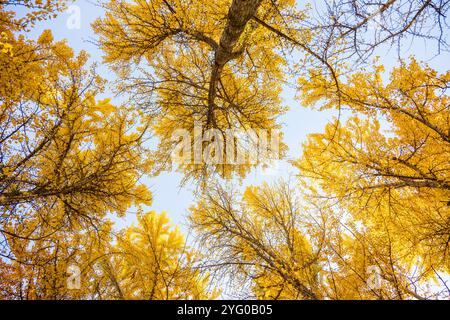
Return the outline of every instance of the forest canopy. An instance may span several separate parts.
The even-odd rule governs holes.
[[[0,299],[137,299],[156,300],[213,299],[225,297],[259,299],[450,299],[450,249],[450,72],[447,65],[435,67],[433,61],[449,54],[448,1],[438,0],[323,1],[318,4],[292,0],[101,0],[95,3],[98,13],[88,32],[96,36],[90,40],[103,57],[70,47],[67,40],[56,40],[50,26],[73,3],[54,0],[0,0]],[[193,188],[191,206],[167,213],[154,211],[156,177],[164,174],[180,175],[179,188]],[[324,128],[317,127],[302,140],[299,128],[288,128],[282,119],[297,107],[332,116]],[[247,183],[253,172],[280,160],[287,162],[295,175],[279,172],[277,177],[257,184]],[[299,156],[289,159],[288,129],[298,131]],[[169,220],[186,211],[186,226],[174,226]],[[287,105],[284,97],[289,89],[296,93],[295,101]],[[417,43],[426,43],[431,49],[424,56]],[[115,222],[120,218],[130,222],[119,227]]]

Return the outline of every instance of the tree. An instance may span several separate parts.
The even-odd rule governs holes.
[[[376,225],[387,219],[393,228],[393,237],[398,237],[414,246],[420,243],[422,256],[434,269],[448,268],[448,225],[450,190],[450,130],[450,114],[448,93],[450,73],[439,74],[434,70],[412,59],[409,63],[396,68],[391,73],[391,81],[384,85],[381,75],[382,68],[378,66],[374,72],[358,73],[349,78],[347,83],[341,85],[341,102],[366,118],[355,116],[350,118],[344,126],[329,124],[324,133],[311,135],[305,146],[303,157],[294,164],[300,169],[300,175],[315,182],[305,182],[315,192],[337,200],[355,219],[370,215]],[[318,80],[304,86],[304,103],[313,103],[325,97],[324,108],[336,106],[336,95],[327,91],[325,82]],[[384,131],[379,127],[384,124]]]
[[[322,55],[331,59],[335,59],[347,64],[351,59],[355,71],[357,67],[370,61],[370,58],[376,50],[383,47],[387,49],[395,47],[400,59],[408,51],[403,48],[408,46],[408,42],[412,40],[421,40],[432,46],[436,46],[436,52],[448,51],[449,47],[448,39],[448,21],[447,16],[449,8],[448,2],[439,0],[396,0],[378,1],[357,0],[353,1],[339,1],[325,2],[317,15],[317,20],[315,27],[318,36],[315,40],[315,46],[318,48],[322,47]]]
[[[7,266],[10,261],[31,265],[47,261],[58,252],[67,251],[67,245],[61,244],[64,238],[73,239],[77,244],[84,233],[92,234],[97,233],[100,241],[103,235],[104,217],[109,213],[123,214],[131,205],[150,204],[151,196],[146,187],[139,183],[139,177],[148,170],[149,162],[144,158],[145,150],[143,146],[147,125],[144,120],[140,125],[139,114],[130,107],[112,105],[107,99],[99,101],[96,97],[104,88],[106,82],[96,74],[94,68],[86,69],[87,53],[81,52],[76,56],[64,42],[54,42],[50,31],[44,31],[37,41],[29,40],[23,35],[16,35],[18,29],[14,15],[5,11],[2,3],[1,16],[10,19],[1,25],[2,49],[0,56],[0,213],[1,254]],[[48,2],[45,6],[48,10],[60,5]],[[46,10],[38,11],[33,16],[47,16]],[[26,2],[26,6],[37,9],[32,3]]]
[[[0,229],[3,236],[40,237],[44,236],[39,229],[45,225],[53,225],[54,229],[63,228],[69,229],[76,224],[94,224],[109,212],[122,214],[133,204],[150,204],[151,196],[145,186],[139,183],[139,177],[150,169],[151,162],[146,159],[144,146],[147,120],[139,117],[139,113],[128,107],[112,105],[108,99],[99,101],[96,97],[106,83],[96,74],[94,69],[86,69],[87,53],[81,52],[77,57],[64,42],[54,42],[50,31],[45,31],[36,42],[26,39],[22,36],[15,37],[9,32],[10,52],[2,52],[0,59],[1,82],[0,143]],[[25,233],[19,233],[25,220],[40,217]]]
[[[333,206],[333,202],[328,200],[308,199],[286,181],[274,185],[248,186],[240,200],[235,201],[240,195],[234,191],[217,187],[205,194],[191,210],[191,223],[198,233],[209,258],[204,263],[203,267],[214,272],[220,272],[222,279],[228,277],[236,281],[238,290],[230,293],[235,295],[244,294],[261,299],[423,299],[448,298],[449,294],[443,275],[449,273],[447,268],[430,268],[426,258],[420,259],[426,249],[410,242],[405,231],[400,234],[391,220],[378,220],[379,225],[375,225],[373,217],[368,214],[357,220],[346,211]]]
[[[96,294],[99,289],[95,285],[98,278],[98,269],[92,268],[98,260],[103,259],[112,251],[111,247],[112,235],[110,221],[103,220],[101,226],[94,228],[73,228],[69,231],[62,229],[55,230],[53,227],[41,226],[40,229],[44,229],[42,237],[7,237],[10,254],[7,259],[0,260],[0,299],[12,300],[53,299],[51,300],[98,298],[109,298]],[[31,222],[32,216],[26,220],[28,226]],[[24,229],[28,229],[25,225]]]
[[[335,234],[320,224],[314,233],[293,225],[303,223],[303,213],[298,210],[291,212],[283,190],[266,187],[247,190],[238,209],[231,202],[236,196],[220,188],[201,194],[198,206],[193,208],[192,222],[204,241],[218,257],[211,266],[228,267],[231,273],[252,281],[253,293],[259,297],[320,298],[428,298],[437,294],[423,289],[423,284],[439,276],[439,271],[446,271],[444,264],[436,263],[444,256],[419,241],[418,226],[439,230],[440,240],[445,247],[446,228],[440,215],[447,209],[446,169],[448,128],[448,101],[434,91],[447,87],[447,76],[436,78],[431,70],[421,71],[417,65],[403,66],[395,72],[396,81],[386,88],[381,85],[381,67],[370,73],[354,72],[350,64],[366,64],[371,54],[384,44],[400,43],[406,35],[438,40],[439,49],[446,48],[443,25],[448,3],[441,1],[411,1],[408,6],[402,1],[373,2],[359,1],[340,1],[326,7],[326,13],[317,20],[308,9],[299,10],[292,1],[234,1],[217,4],[186,1],[113,1],[105,4],[106,17],[95,22],[94,28],[100,35],[99,44],[106,54],[105,59],[125,83],[118,91],[130,93],[143,109],[154,117],[153,129],[162,141],[159,148],[160,160],[165,163],[175,145],[169,141],[175,129],[182,128],[191,132],[196,121],[206,129],[246,128],[255,125],[270,129],[277,122],[263,120],[276,118],[283,111],[267,104],[255,109],[228,88],[249,88],[276,103],[280,88],[273,85],[287,79],[284,74],[297,75],[305,106],[325,100],[324,108],[349,107],[360,114],[350,121],[348,131],[341,127],[340,119],[327,127],[325,143],[321,135],[312,135],[303,158],[294,163],[309,180],[301,179],[306,189],[320,178],[320,188],[313,189],[309,199],[321,218],[337,227],[341,218],[344,230]],[[188,177],[201,178],[215,172],[226,178],[232,177],[223,165],[210,168],[204,162],[198,167],[189,162],[178,166]],[[379,133],[374,109],[399,129],[400,141],[384,139]],[[379,267],[386,283],[381,290],[367,290],[368,266]],[[385,204],[378,206],[377,197],[372,197],[381,179],[390,180],[383,186],[400,190],[394,197],[390,192]],[[361,155],[356,164],[348,159],[349,172],[340,158],[329,154],[334,148],[352,157],[361,140],[372,142],[357,149]],[[370,175],[377,170],[374,178],[364,185],[366,195],[342,201],[343,196],[360,189],[360,175]],[[289,266],[297,255],[316,261],[296,274]],[[250,194],[264,194],[257,199],[274,225],[262,225],[262,213],[255,209]],[[385,220],[392,215],[392,204],[396,197],[405,197],[398,208],[403,210],[403,218]],[[340,196],[337,207],[318,199],[323,190],[331,201],[334,192]],[[416,92],[433,105],[429,111],[417,106]],[[362,135],[346,148],[340,145],[342,137]],[[427,154],[436,164],[415,151],[424,143],[430,147]],[[423,162],[424,167],[415,167],[416,163],[404,153],[408,151]],[[398,144],[404,157],[387,154]],[[289,247],[289,241],[297,237],[302,244],[299,248]],[[378,24],[372,39],[367,37],[372,22]],[[413,276],[411,265],[423,271],[420,277]],[[292,59],[292,52],[301,51],[300,61]],[[331,279],[320,281],[315,278],[324,273]],[[248,79],[243,86],[236,81],[242,76]],[[407,85],[411,78],[419,81],[411,88]],[[426,25],[431,21],[437,21],[437,29]],[[277,213],[289,218],[277,222]],[[298,232],[295,236],[285,232],[284,228]],[[242,166],[235,166],[229,171],[242,170]],[[418,134],[416,121],[424,131]],[[238,119],[234,121],[219,122],[223,119]],[[373,207],[382,213],[372,214]],[[365,231],[357,230],[360,223]],[[407,188],[415,190],[408,195]]]
[[[38,21],[56,17],[57,13],[61,11],[65,8],[66,0],[2,0],[0,3],[0,24],[2,27],[6,27],[16,31],[20,30],[25,31],[29,31],[35,24]],[[23,8],[24,12],[23,16],[17,17],[14,11],[8,11],[8,9],[13,7],[14,8]]]
[[[218,291],[209,287],[209,276],[196,267],[199,262],[200,257],[199,253],[189,248],[183,236],[178,228],[172,229],[165,213],[159,215],[154,212],[150,212],[146,214],[138,216],[138,226],[128,228],[117,236],[118,241],[112,250],[114,253],[109,260],[101,260],[100,265],[107,283],[100,282],[99,289],[107,288],[106,298],[157,300],[200,299],[210,299],[217,296]]]
[[[208,275],[196,268],[200,255],[188,247],[183,236],[177,228],[172,229],[166,215],[150,212],[138,215],[138,224],[115,233],[111,229],[111,223],[105,220],[100,230],[85,230],[81,232],[56,232],[45,238],[33,241],[28,239],[11,238],[10,245],[16,258],[10,263],[0,262],[0,298],[5,299],[148,299],[156,300],[181,299],[204,299],[216,297],[218,292],[209,286]]]
[[[0,256],[0,298],[5,299],[199,299],[216,297],[215,289],[209,290],[208,275],[195,268],[200,255],[186,245],[184,238],[178,229],[172,230],[165,214],[159,215],[154,212],[142,214],[141,206],[150,204],[152,199],[149,190],[138,181],[142,175],[149,172],[153,162],[147,157],[146,147],[148,120],[132,107],[112,105],[110,99],[98,100],[97,95],[103,92],[106,82],[96,74],[95,68],[86,68],[88,56],[84,51],[77,55],[63,42],[54,42],[50,31],[44,31],[36,42],[15,34],[21,24],[26,22],[0,10],[1,16],[10,19],[1,26],[0,77],[1,110],[0,115],[0,230],[2,238]],[[123,216],[132,205],[140,212],[137,226],[115,233],[108,214]],[[30,13],[28,23],[49,16],[59,3],[17,2],[38,11]]]
[[[226,129],[264,129],[269,131],[278,128],[276,118],[285,110],[280,104],[280,93],[285,61],[276,48],[285,47],[280,40],[253,20],[257,11],[259,16],[275,24],[281,21],[277,8],[295,14],[300,20],[303,13],[293,8],[294,1],[280,1],[276,7],[265,1],[223,1],[219,2],[179,1],[136,1],[130,2],[114,0],[105,4],[106,16],[95,22],[94,29],[100,36],[99,44],[105,53],[105,62],[118,72],[121,84],[119,90],[129,92],[135,100],[154,120],[152,129],[161,141],[158,150],[159,161],[163,166],[171,162],[171,153],[178,141],[173,141],[172,136],[176,130],[185,129],[193,136],[194,124],[200,124],[202,132],[212,128],[217,129],[223,137]],[[204,162],[197,164],[191,160],[177,165],[187,178],[201,180],[217,172],[221,177],[229,178],[236,174],[243,177],[254,165],[226,163],[209,165]],[[283,153],[283,145],[277,158]],[[201,15],[206,20],[198,20]]]
[[[450,117],[448,90],[449,73],[440,74],[413,59],[392,71],[389,83],[383,83],[383,66],[376,66],[373,70],[353,74],[344,82],[340,82],[340,92],[333,90],[333,81],[312,69],[310,78],[300,79],[304,106],[320,103],[322,108],[349,108],[354,113],[343,126],[338,119],[328,124],[324,133],[311,134],[304,145],[302,157],[293,163],[299,170],[301,200],[297,200],[285,186],[248,188],[237,208],[232,201],[238,196],[219,188],[202,197],[192,214],[193,225],[206,243],[212,243],[211,250],[217,254],[218,265],[251,282],[254,295],[264,298],[401,299],[424,299],[447,298],[450,294],[445,280],[449,273],[448,246],[450,159],[449,139]],[[290,246],[298,234],[308,245],[297,248]],[[315,263],[297,263],[298,251]],[[305,278],[305,265],[308,273],[313,266],[313,274]],[[291,248],[285,256],[284,246]],[[303,286],[293,286],[296,280]]]
[[[414,1],[408,6],[402,1],[373,2],[361,1],[341,1],[329,6],[317,17],[308,5],[300,9],[293,0],[272,1],[254,0],[249,1],[235,0],[211,1],[159,0],[139,0],[131,1],[113,0],[103,4],[106,15],[94,23],[94,29],[99,35],[99,45],[105,53],[104,61],[120,76],[118,90],[130,95],[132,100],[153,119],[152,129],[160,140],[157,155],[160,169],[168,169],[174,163],[187,179],[204,180],[216,174],[224,178],[230,178],[236,174],[242,178],[253,167],[268,160],[262,159],[257,163],[197,163],[190,157],[181,161],[171,159],[171,154],[179,141],[172,138],[177,130],[186,130],[193,136],[195,123],[201,125],[201,130],[217,129],[223,137],[227,129],[257,129],[272,130],[278,128],[276,120],[285,110],[280,103],[281,84],[289,80],[286,74],[295,76],[311,67],[321,69],[328,79],[333,80],[335,89],[338,93],[342,64],[357,60],[365,61],[375,48],[390,41],[398,41],[407,34],[436,39],[442,47],[446,46],[443,34],[444,16],[449,4],[443,1]],[[366,43],[361,39],[369,23],[374,21],[381,24],[373,40]],[[424,25],[431,20],[439,21],[440,29],[428,28]],[[280,159],[284,154],[284,144],[276,156]],[[298,51],[300,58],[293,58]],[[220,154],[228,151],[219,149]],[[195,146],[195,139],[190,142]]]
[[[206,193],[196,205],[192,207],[190,219],[201,240],[201,244],[210,250],[207,255],[216,259],[208,261],[204,267],[215,269],[224,268],[232,274],[243,277],[243,285],[250,279],[252,283],[252,288],[255,295],[260,298],[300,299],[298,298],[314,299],[318,298],[315,288],[317,284],[317,275],[319,271],[317,257],[318,252],[314,249],[310,240],[315,241],[320,239],[308,239],[300,230],[309,224],[301,215],[293,190],[286,185],[282,185],[277,189],[272,189],[266,184],[260,187],[248,187],[239,203],[235,200],[240,196],[232,190],[225,190],[219,186]]]
[[[76,55],[64,42],[56,42],[47,30],[36,40],[27,39],[27,32],[36,21],[49,18],[64,6],[56,1],[0,1],[0,257],[0,297],[8,299],[204,299],[216,297],[218,292],[211,287],[209,271],[240,286],[234,293],[262,299],[420,299],[449,298],[450,292],[446,283],[449,272],[449,160],[450,150],[449,73],[440,74],[413,59],[394,68],[386,85],[381,64],[365,72],[371,54],[386,44],[401,44],[405,38],[435,39],[439,51],[448,49],[444,24],[449,2],[437,0],[359,1],[334,1],[316,16],[309,6],[300,9],[294,0],[222,0],[218,1],[168,0],[111,0],[103,4],[107,14],[93,23],[105,61],[118,75],[117,91],[130,97],[127,105],[115,105],[108,99],[98,100],[107,83],[86,65],[88,57],[84,51]],[[242,140],[239,130],[253,130],[258,140],[280,128],[277,118],[287,110],[281,103],[281,88],[294,78],[305,107],[321,103],[321,109],[350,109],[354,114],[343,124],[340,117],[327,126],[324,133],[310,134],[301,158],[292,163],[299,169],[299,188],[285,183],[247,187],[243,194],[223,187],[214,179],[217,175],[227,180],[244,175],[270,158],[251,153],[245,162],[197,162],[196,152],[223,138],[252,152],[251,143]],[[165,214],[143,213],[142,206],[151,204],[151,194],[140,181],[142,175],[172,168],[174,164],[186,179],[194,179],[201,188],[197,204],[192,207],[190,220],[199,237],[202,251],[189,247],[178,229],[171,229]],[[133,206],[138,212],[138,224],[115,233],[108,214],[124,215]],[[180,131],[188,135],[189,150],[195,149],[186,159],[173,157]],[[206,151],[223,159],[234,159],[239,150],[226,148],[220,146]],[[8,9],[12,6],[23,6],[29,12],[21,19]],[[160,141],[155,152],[148,150],[150,132]],[[279,160],[287,148],[283,144],[268,154]],[[67,280],[81,281],[79,289],[71,289]]]

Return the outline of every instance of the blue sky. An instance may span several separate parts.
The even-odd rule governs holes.
[[[87,51],[91,57],[91,62],[98,63],[98,72],[105,78],[109,80],[115,80],[115,74],[102,64],[102,53],[91,41],[96,38],[91,28],[91,23],[98,17],[102,15],[103,10],[93,2],[85,0],[78,0],[72,4],[80,8],[80,28],[69,28],[67,24],[70,14],[66,12],[60,14],[56,19],[39,23],[33,31],[29,33],[29,37],[36,39],[44,29],[51,29],[56,40],[66,39],[69,45],[77,52],[81,50]],[[308,133],[321,132],[328,121],[336,115],[336,111],[320,111],[303,108],[298,100],[295,100],[295,91],[287,88],[283,93],[284,104],[289,107],[289,111],[281,117],[279,122],[283,124],[284,140],[290,149],[286,160],[298,158],[301,154],[301,143],[305,141]],[[154,199],[152,206],[148,208],[158,212],[166,211],[174,223],[182,225],[182,230],[187,231],[184,225],[188,207],[193,203],[194,199],[191,191],[191,187],[187,186],[180,188],[181,175],[175,172],[164,172],[160,176],[149,178],[144,181],[151,189]],[[436,52],[435,44],[429,46],[422,40],[417,40],[404,51],[414,53],[419,59],[425,61],[438,70],[443,71],[448,69],[450,58],[448,52],[433,58]],[[269,181],[294,174],[295,170],[286,163],[283,163],[275,175],[262,175],[260,171],[253,172],[243,181],[242,185],[258,184],[265,180]],[[387,72],[396,62],[395,50],[388,51],[384,48],[379,48],[377,54],[381,56],[381,61],[386,67]],[[127,225],[135,221],[132,209],[125,218],[117,219],[117,226]],[[111,97],[113,93],[105,92],[105,97]]]

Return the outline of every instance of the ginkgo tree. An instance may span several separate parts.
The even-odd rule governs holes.
[[[57,231],[50,236],[40,239],[11,238],[9,244],[14,255],[12,262],[0,261],[0,299],[143,299],[147,300],[190,299],[211,299],[217,297],[219,291],[209,285],[209,274],[197,267],[200,263],[200,254],[188,246],[184,237],[177,228],[172,228],[165,213],[147,212],[139,212],[137,225],[114,232],[110,221],[104,220],[100,228],[85,228],[81,230]]]
[[[1,24],[0,81],[1,108],[0,113],[0,215],[1,250],[0,269],[0,298],[5,299],[50,299],[91,298],[101,299],[130,298],[162,299],[203,298],[216,295],[207,288],[209,278],[192,267],[199,256],[187,247],[183,237],[178,230],[171,230],[166,216],[152,212],[142,216],[135,228],[114,233],[108,214],[116,214],[123,216],[130,207],[150,204],[152,199],[150,192],[139,180],[153,164],[146,156],[147,150],[145,145],[148,120],[132,107],[113,105],[109,99],[99,100],[96,95],[104,91],[106,82],[87,66],[88,55],[84,51],[77,54],[63,41],[55,42],[50,31],[46,30],[35,41],[17,33],[25,21],[6,11],[2,4],[1,17],[8,20]],[[40,11],[32,2],[19,3],[36,10],[27,16],[31,25],[35,19],[42,18],[59,6],[59,2],[48,2]],[[79,276],[79,287],[73,289],[68,283],[72,276]],[[139,233],[142,240],[136,244],[134,235]]]
[[[220,137],[228,129],[242,130],[255,129],[273,130],[279,127],[276,119],[286,111],[280,99],[282,84],[311,67],[321,70],[338,93],[342,65],[354,62],[365,62],[372,52],[385,43],[395,43],[408,35],[437,40],[440,47],[447,47],[442,29],[423,26],[431,20],[440,24],[450,5],[442,1],[413,1],[410,5],[403,1],[339,1],[333,5],[324,5],[318,16],[314,15],[311,5],[289,0],[272,1],[266,0],[223,0],[219,1],[179,0],[113,0],[101,2],[106,14],[92,25],[99,36],[98,44],[104,53],[104,61],[119,75],[117,89],[126,95],[153,119],[152,130],[160,140],[157,155],[157,169],[170,169],[174,164],[185,178],[201,181],[217,174],[223,178],[243,177],[255,166],[268,161],[264,157],[256,163],[196,163],[191,157],[182,161],[172,159],[171,155],[178,142],[173,136],[177,130],[187,130],[193,137],[196,123],[203,132],[212,128],[217,130]],[[378,30],[373,38],[364,37],[369,26],[375,20]],[[282,145],[275,156],[279,160],[285,153],[286,147]],[[225,150],[215,150],[221,153],[233,152]]]
[[[383,66],[377,65],[370,71],[355,73],[339,84],[340,90],[336,92],[333,81],[311,69],[309,78],[301,78],[302,102],[308,108],[317,103],[322,109],[348,107],[354,114],[344,123],[337,119],[327,125],[323,133],[310,134],[303,146],[303,155],[292,164],[299,169],[299,181],[296,187],[262,185],[247,188],[238,204],[233,204],[240,195],[221,188],[209,190],[192,209],[191,219],[194,227],[215,258],[210,261],[211,268],[228,274],[250,285],[251,293],[258,298],[401,299],[423,299],[448,298],[449,261],[448,256],[449,239],[450,191],[450,145],[449,72],[440,73],[413,59],[392,70],[389,82],[383,74]]]
[[[429,299],[450,297],[448,286],[450,120],[448,90],[450,77],[448,72],[439,73],[414,59],[400,61],[387,82],[381,64],[365,70],[372,52],[385,44],[400,44],[408,36],[436,40],[440,50],[448,48],[442,23],[450,3],[443,1],[335,1],[316,17],[309,5],[301,6],[293,0],[112,0],[102,3],[106,13],[92,24],[106,63],[117,75],[116,91],[129,99],[126,105],[116,105],[109,99],[99,99],[108,83],[87,65],[89,55],[83,51],[76,54],[64,41],[55,41],[49,30],[32,40],[27,32],[39,21],[52,17],[65,6],[62,1],[14,0],[0,3],[0,298],[11,299],[210,299],[219,296],[211,276],[237,281],[232,294],[261,299]],[[181,160],[172,156],[179,141],[172,139],[181,130],[193,135],[200,128],[202,149],[208,143],[203,136],[212,128],[218,133],[212,140],[226,136],[229,129],[237,132],[232,141],[241,139],[240,130],[257,130],[257,136],[282,128],[277,118],[287,110],[281,100],[283,85],[293,81],[303,106],[341,110],[346,107],[354,114],[343,124],[341,117],[329,123],[324,132],[308,135],[301,158],[291,163],[300,171],[296,183],[252,186],[242,192],[224,187],[212,178],[244,178],[252,168],[267,161],[210,163],[194,161],[195,153]],[[197,203],[191,207],[190,223],[203,247],[193,249],[178,229],[171,227],[165,213],[145,212],[143,206],[151,204],[152,196],[140,177],[175,167],[199,186]],[[138,211],[136,225],[115,230],[109,215],[123,216],[131,209]],[[281,143],[274,157],[281,158],[288,148]],[[150,134],[159,140],[156,150],[150,150]],[[20,17],[13,11],[16,6],[27,11]],[[198,141],[188,140],[194,149]],[[235,151],[215,149],[213,153]]]
[[[320,194],[333,199],[350,213],[355,220],[363,219],[371,229],[390,228],[392,241],[400,241],[410,246],[431,270],[449,270],[448,250],[450,206],[450,113],[448,92],[450,77],[448,72],[440,74],[431,68],[412,59],[392,70],[389,83],[384,82],[380,65],[373,71],[353,74],[341,88],[340,101],[357,113],[344,124],[330,123],[324,133],[312,134],[305,144],[303,157],[294,163],[304,181],[304,188],[310,189],[313,194]],[[304,103],[311,104],[323,99],[322,108],[336,107],[336,95],[327,91],[325,82],[316,77],[317,81],[304,83]]]
[[[334,201],[317,197],[306,197],[294,184],[281,181],[273,185],[250,186],[242,194],[233,189],[225,189],[219,186],[211,189],[191,208],[191,225],[197,232],[208,255],[202,267],[232,280],[237,286],[228,294],[261,299],[423,299],[448,298],[450,294],[445,280],[448,275],[447,267],[441,264],[442,256],[430,256],[430,249],[412,240],[413,236],[406,231],[400,232],[397,226],[386,213],[376,221],[368,212],[358,220],[344,209],[335,206]]]
[[[99,294],[98,298],[139,299],[152,300],[211,299],[217,297],[219,291],[210,286],[208,273],[199,268],[201,257],[200,253],[190,248],[178,227],[172,228],[166,213],[158,214],[154,212],[139,214],[137,226],[130,227],[116,235],[117,242],[103,259],[98,259],[97,263],[101,278],[97,277],[94,281]]]
[[[133,204],[149,204],[152,198],[146,187],[138,182],[140,177],[152,164],[144,156],[146,150],[143,146],[147,127],[146,120],[141,121],[138,112],[128,107],[112,105],[108,100],[96,100],[97,94],[102,91],[105,83],[92,69],[85,68],[88,55],[83,51],[76,55],[64,42],[54,42],[50,31],[44,31],[37,41],[28,40],[21,36],[9,35],[10,52],[1,53],[1,65],[0,158],[0,206],[2,211],[0,229],[4,235],[30,237],[40,233],[39,228],[44,224],[52,225],[56,228],[66,228],[79,223],[95,224],[96,220],[111,212],[122,214]],[[34,214],[40,218],[26,232],[19,231],[23,226],[22,222]]]
[[[116,71],[120,78],[119,90],[130,94],[146,114],[153,118],[152,129],[161,141],[157,154],[160,165],[164,168],[171,164],[171,153],[177,142],[172,139],[175,130],[185,129],[193,135],[194,125],[198,125],[203,132],[211,128],[216,129],[224,136],[227,129],[245,130],[252,129],[264,129],[268,131],[280,128],[275,119],[286,110],[281,103],[280,95],[284,74],[285,59],[276,49],[285,47],[282,41],[252,19],[257,15],[275,24],[282,22],[277,9],[284,10],[301,20],[303,12],[294,8],[294,1],[279,1],[276,7],[269,2],[259,0],[245,1],[147,1],[143,0],[129,1],[114,0],[104,4],[106,15],[94,23],[94,30],[100,35],[99,44],[105,53],[104,61]],[[217,173],[222,177],[243,176],[255,165],[227,163],[209,165],[204,162],[197,164],[192,159],[183,163],[175,163],[187,178],[199,180]],[[281,145],[277,158],[282,155],[284,149]],[[309,35],[306,31],[301,38],[306,40]]]
[[[6,0],[0,2],[0,22],[2,26],[17,31],[30,31],[38,21],[40,21],[56,17],[58,13],[64,9],[67,1],[63,0]],[[15,13],[19,9],[23,9],[23,14],[19,16]]]

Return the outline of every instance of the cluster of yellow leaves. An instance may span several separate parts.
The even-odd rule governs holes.
[[[200,256],[188,247],[183,236],[178,228],[172,228],[165,212],[159,215],[153,212],[138,216],[138,226],[129,228],[120,235],[114,249],[118,254],[111,259],[111,270],[116,270],[116,280],[119,289],[117,298],[126,299],[164,300],[171,299],[204,299],[217,297],[216,290],[208,291],[208,275],[202,274],[199,269],[192,268],[199,260]]]
[[[292,164],[298,168],[303,197],[299,206],[284,186],[248,187],[237,209],[232,203],[237,195],[225,190],[214,190],[192,209],[192,223],[206,243],[212,243],[218,258],[227,266],[237,265],[234,272],[252,284],[253,291],[258,298],[399,299],[431,299],[448,296],[445,282],[449,273],[450,262],[448,255],[450,222],[450,115],[448,90],[450,79],[450,72],[440,74],[412,58],[408,64],[404,63],[392,70],[389,83],[384,84],[383,66],[375,66],[374,70],[354,73],[338,85],[319,70],[310,70],[309,77],[300,78],[302,104],[306,106],[320,104],[322,109],[349,107],[354,114],[343,123],[337,120],[329,123],[323,133],[310,134],[304,146],[301,158]]]
[[[191,214],[190,219],[196,231],[201,235],[206,247],[212,249],[211,256],[220,260],[221,264],[233,267],[244,281],[252,280],[252,290],[257,297],[263,299],[309,299],[318,298],[322,295],[316,288],[318,284],[319,263],[317,250],[313,247],[311,240],[306,235],[309,223],[299,209],[299,200],[293,198],[292,190],[284,184],[274,187],[264,184],[259,187],[248,187],[242,196],[242,200],[236,201],[239,195],[219,188],[209,193],[191,208]]]
[[[0,262],[0,286],[1,290],[0,298],[9,299],[143,299],[147,300],[188,299],[209,299],[217,297],[218,292],[209,288],[208,275],[195,268],[199,258],[198,254],[187,246],[179,230],[171,228],[166,215],[151,212],[138,215],[138,224],[123,230],[113,235],[110,222],[104,221],[100,229],[88,229],[82,232],[61,233],[57,232],[39,241],[33,241],[15,238],[10,238],[10,245],[16,259],[11,263]],[[79,289],[69,287],[72,266],[79,268]]]
[[[303,103],[309,105],[320,101],[324,108],[338,107],[338,102],[354,111],[355,115],[342,124],[338,121],[328,124],[324,132],[310,135],[304,146],[303,156],[293,164],[299,168],[303,188],[310,191],[313,197],[320,195],[333,201],[349,215],[345,222],[359,221],[366,231],[351,235],[352,247],[355,241],[363,241],[364,245],[356,258],[360,264],[366,263],[368,257],[376,257],[376,263],[383,270],[389,270],[389,266],[395,265],[395,271],[385,272],[385,279],[398,281],[397,286],[408,288],[406,296],[413,287],[403,284],[410,269],[420,270],[421,277],[416,284],[432,281],[440,282],[438,272],[448,273],[450,265],[448,258],[448,235],[450,216],[450,120],[449,97],[447,91],[450,80],[450,72],[439,74],[434,70],[411,59],[411,61],[392,70],[389,83],[384,84],[382,66],[376,67],[373,71],[356,73],[340,84],[340,92],[322,77],[312,77],[307,81],[302,78],[303,92]],[[394,298],[402,298],[401,294],[396,292]]]
[[[25,231],[39,226],[40,234],[31,239],[12,237],[8,237],[8,243],[14,259],[12,261],[2,260],[0,264],[0,299],[15,299],[19,300],[28,299],[73,299],[100,298],[97,293],[98,288],[94,286],[98,277],[93,267],[96,262],[108,255],[111,250],[110,246],[111,236],[111,223],[104,221],[99,227],[78,229],[74,226],[70,233],[61,228],[55,230],[54,226],[44,225],[35,218],[29,217],[22,227]],[[71,275],[70,266],[76,266],[80,271],[80,286],[78,290],[71,290],[69,282]],[[55,221],[59,218],[57,210],[52,211]]]
[[[1,93],[3,98],[1,118],[2,128],[2,181],[5,186],[2,191],[5,205],[23,201],[62,201],[74,211],[92,210],[97,215],[105,215],[108,211],[123,214],[131,204],[150,204],[151,197],[147,190],[137,183],[142,172],[148,172],[150,163],[144,158],[143,137],[146,130],[145,119],[142,123],[139,113],[129,108],[112,105],[108,100],[97,101],[95,97],[102,89],[104,82],[93,70],[84,70],[88,57],[85,51],[76,56],[64,42],[54,43],[50,31],[44,31],[36,43],[19,36],[14,57],[2,55],[2,83]]]
[[[56,17],[57,13],[61,11],[65,8],[66,0],[10,0],[6,2],[0,3],[0,20],[2,27],[6,27],[9,29],[17,31],[28,31],[39,21]],[[14,11],[9,11],[9,6],[17,8],[22,8],[23,12],[19,18]]]
[[[96,74],[95,69],[87,67],[88,55],[83,51],[76,55],[64,41],[55,42],[49,30],[44,31],[37,40],[27,39],[26,34],[16,35],[20,23],[1,6],[0,17],[10,19],[1,24],[0,81],[0,230],[3,239],[0,243],[0,299],[59,299],[82,298],[108,299],[121,298],[151,298],[156,299],[205,298],[217,295],[207,291],[208,277],[192,267],[198,258],[195,252],[187,247],[180,232],[171,229],[166,216],[152,213],[140,216],[138,226],[114,234],[108,214],[124,215],[131,206],[151,205],[152,198],[149,189],[139,181],[142,175],[150,172],[153,162],[147,158],[147,150],[144,145],[149,124],[141,112],[131,107],[114,105],[110,99],[99,100],[97,96],[104,91],[106,81]],[[37,1],[23,1],[25,6],[44,9],[32,12],[27,18],[30,23],[53,12],[59,3]],[[81,287],[75,291],[68,288],[70,266],[77,266],[81,272]]]
[[[128,92],[154,120],[153,129],[160,142],[157,154],[163,169],[171,166],[170,156],[178,141],[172,141],[175,130],[187,130],[193,137],[194,123],[201,125],[203,130],[214,128],[223,133],[228,129],[261,129],[272,130],[280,127],[275,120],[286,110],[281,104],[280,94],[285,72],[286,61],[277,49],[284,46],[281,39],[254,21],[250,21],[234,45],[235,57],[219,68],[220,74],[215,84],[214,77],[214,63],[227,22],[227,16],[232,0],[202,2],[179,0],[172,1],[156,0],[138,0],[129,2],[113,0],[106,4],[106,16],[93,24],[94,29],[100,36],[100,45],[105,54],[104,59],[121,77],[119,90]],[[229,164],[195,164],[193,160],[174,163],[187,178],[199,180],[216,172],[225,179],[236,175],[242,177],[255,165]],[[285,22],[277,10],[285,10],[298,18],[305,14],[295,9],[295,0],[278,1],[276,7],[268,1],[263,1],[258,10],[258,16],[283,30]],[[283,144],[280,148],[281,157],[286,148]],[[306,31],[300,37],[309,38]]]
[[[11,57],[13,54],[12,45],[6,41],[8,40],[7,32],[2,32],[0,35],[0,44],[1,48],[0,52],[4,54],[9,54]]]
[[[253,294],[260,299],[429,299],[446,296],[445,284],[441,281],[446,269],[441,268],[442,254],[431,256],[429,246],[418,247],[412,242],[417,239],[417,234],[413,234],[404,216],[400,217],[388,216],[388,208],[382,207],[378,213],[366,211],[365,216],[359,219],[344,209],[335,207],[333,198],[329,201],[319,197],[300,197],[297,190],[284,183],[272,186],[265,184],[259,187],[248,187],[240,200],[236,203],[237,194],[230,190],[214,189],[200,200],[197,205],[191,208],[191,222],[204,244],[212,264],[216,261],[218,272],[227,272],[244,292],[245,285],[250,284]],[[404,230],[400,230],[401,219],[405,219]]]

